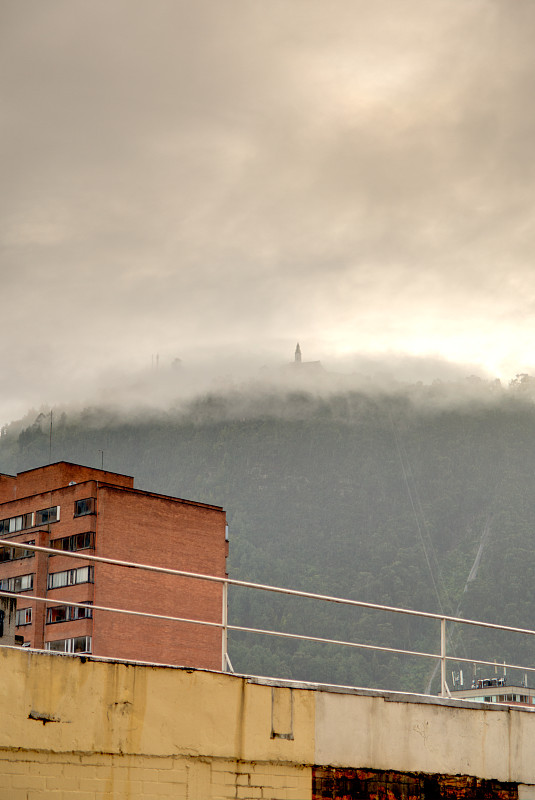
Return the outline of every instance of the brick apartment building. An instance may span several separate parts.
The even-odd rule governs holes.
[[[220,622],[222,615],[222,584],[93,562],[71,556],[73,552],[225,577],[228,546],[223,508],[134,489],[132,477],[64,462],[60,462],[13,475],[0,474],[0,590],[17,593],[16,633],[23,636],[25,646],[67,652],[86,652],[101,656],[220,669],[222,662],[222,634],[219,628],[85,609],[34,600],[30,596],[133,610],[184,618]],[[57,549],[57,555],[6,547],[2,540],[33,544]]]

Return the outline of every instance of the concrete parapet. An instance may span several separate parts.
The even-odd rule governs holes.
[[[291,683],[197,670],[126,663],[0,647],[0,701],[3,712],[0,730],[0,786],[7,800],[68,797],[80,800],[172,797],[181,800],[327,800],[350,799],[447,797],[461,799],[535,800],[535,716],[532,711],[408,695]]]

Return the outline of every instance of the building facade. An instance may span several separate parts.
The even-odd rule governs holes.
[[[17,594],[16,632],[28,647],[67,652],[86,652],[105,657],[222,669],[222,632],[219,628],[55,604],[56,600],[220,623],[222,619],[223,584],[84,560],[71,554],[86,554],[225,578],[227,549],[225,513],[222,508],[134,489],[133,477],[65,462],[61,462],[13,475],[0,475],[0,590]],[[12,541],[57,549],[54,555],[5,546]],[[31,597],[47,598],[45,602]]]
[[[21,644],[22,640],[16,635],[16,599],[12,597],[0,596],[0,646],[13,646],[17,644]]]
[[[457,687],[451,692],[451,696],[457,699],[470,700],[476,702],[503,703],[508,705],[529,706],[533,707],[535,703],[535,689],[527,687],[527,676],[521,684],[517,681],[509,686],[505,677],[475,679],[470,688],[465,689]]]

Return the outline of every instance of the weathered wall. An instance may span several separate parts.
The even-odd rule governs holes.
[[[12,597],[0,596],[0,645],[5,646],[15,646],[16,599]]]
[[[85,800],[108,797],[146,800],[171,796],[180,800],[228,800],[232,798],[272,798],[276,800],[311,800],[311,770],[314,754],[314,693],[251,684],[239,677],[173,668],[150,667],[85,660],[57,654],[40,654],[0,647],[0,707],[2,711],[0,739],[0,797],[15,800],[70,798]]]
[[[405,800],[437,800],[442,797],[451,800],[522,800],[519,796],[519,788],[516,783],[482,779],[471,776],[448,775],[419,773],[405,773],[373,770],[324,768],[318,767],[313,770],[313,800],[391,800],[396,797]]]
[[[316,763],[337,766],[357,766],[385,770],[474,775],[482,778],[535,784],[535,713],[528,710],[521,711],[488,704],[463,704],[458,701],[443,703],[433,700],[427,703],[423,697],[417,702],[400,701],[400,695],[384,693],[368,696],[321,692],[316,699]]]
[[[501,800],[535,800],[535,714],[527,710],[490,709],[471,704],[363,691],[338,691],[279,685],[272,681],[177,668],[154,667],[0,648],[0,708],[0,797],[10,800],[122,798],[131,800],[170,797],[180,800],[271,800],[352,799],[483,798]]]

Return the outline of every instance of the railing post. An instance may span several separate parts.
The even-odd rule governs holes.
[[[225,672],[227,668],[227,658],[228,660],[227,651],[228,627],[228,583],[225,579],[223,583],[222,602],[222,671]]]
[[[441,687],[440,694],[443,698],[447,696],[446,671],[446,619],[442,617],[440,621],[441,625],[440,649],[441,669]]]

